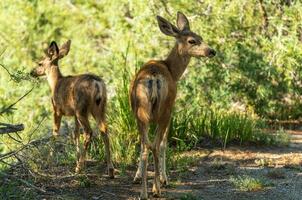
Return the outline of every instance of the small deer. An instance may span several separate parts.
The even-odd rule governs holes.
[[[146,63],[136,74],[131,83],[130,90],[130,97],[131,107],[136,118],[141,139],[141,149],[139,166],[134,179],[134,183],[142,177],[142,189],[140,195],[141,199],[148,199],[147,188],[147,172],[148,152],[149,148],[153,154],[155,174],[152,191],[155,198],[161,196],[160,183],[164,184],[168,184],[166,172],[166,154],[167,138],[172,109],[176,98],[177,82],[183,74],[189,63],[191,57],[213,57],[217,53],[203,41],[202,37],[190,30],[189,22],[186,16],[182,12],[177,12],[177,27],[172,24],[162,17],[157,16],[158,24],[161,32],[176,39],[176,44],[168,56],[165,60],[152,60]],[[156,126],[154,142],[150,142],[148,138],[148,131],[150,123],[154,123]]]
[[[49,86],[50,86],[52,95],[51,100],[53,108],[53,115],[54,119],[53,130],[53,136],[58,136],[59,134],[60,124],[62,116],[74,116],[75,122],[74,139],[76,144],[77,158],[77,162],[75,171],[78,173],[84,168],[86,153],[92,137],[92,130],[89,123],[88,117],[91,114],[96,121],[97,125],[100,130],[105,147],[108,174],[110,178],[114,178],[114,168],[111,159],[110,145],[105,116],[106,103],[107,99],[105,84],[102,79],[95,75],[91,74],[83,74],[75,76],[63,76],[60,71],[58,61],[69,53],[71,41],[69,40],[59,48],[54,40],[45,52],[46,56],[37,64],[40,65],[31,71],[31,75],[35,77],[46,75]],[[80,144],[80,125],[84,131],[84,149]]]

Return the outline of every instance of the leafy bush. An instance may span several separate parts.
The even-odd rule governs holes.
[[[33,87],[34,91],[15,107],[15,113],[0,117],[0,121],[17,122],[24,122],[26,128],[20,139],[25,143],[33,138],[48,134],[52,124],[50,94],[46,81],[33,81],[27,74],[43,54],[43,48],[53,40],[61,44],[68,39],[72,40],[71,50],[68,56],[60,61],[60,69],[64,75],[90,72],[102,76],[108,87],[108,121],[114,158],[118,162],[130,163],[134,161],[139,143],[136,125],[129,107],[128,96],[129,81],[134,72],[148,60],[163,58],[174,45],[173,39],[163,36],[158,29],[155,16],[160,15],[174,22],[178,9],[188,16],[193,30],[198,33],[218,52],[216,57],[210,60],[204,59],[192,59],[188,71],[178,83],[178,98],[171,123],[170,138],[171,144],[182,150],[194,147],[206,138],[214,141],[225,147],[234,141],[240,143],[251,142],[270,143],[273,139],[258,130],[263,118],[295,119],[301,117],[301,84],[302,38],[301,1],[294,1],[290,6],[273,1],[264,3],[269,19],[267,29],[263,28],[263,17],[258,1],[244,1],[239,0],[229,1],[208,0],[187,2],[174,0],[168,1],[155,0],[149,1],[112,1],[108,0],[100,1],[36,1],[3,0],[0,4],[0,9],[6,11],[0,13],[0,43],[2,55],[0,61],[6,68],[0,67],[0,107],[7,105]],[[229,112],[234,104],[241,104],[248,112]],[[103,151],[95,149],[91,151],[97,157],[103,158]],[[7,152],[9,147],[1,145],[3,152]],[[0,136],[2,142],[10,139]],[[14,149],[14,143],[9,148]],[[8,72],[14,75],[9,77]]]

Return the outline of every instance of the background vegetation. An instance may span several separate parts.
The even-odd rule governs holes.
[[[43,49],[53,40],[61,44],[68,39],[72,40],[70,55],[60,61],[60,69],[65,75],[89,72],[102,76],[109,92],[108,118],[115,163],[124,164],[135,163],[139,147],[136,125],[129,108],[128,95],[129,82],[136,70],[151,58],[161,59],[165,57],[174,44],[174,40],[161,34],[157,26],[156,15],[160,15],[174,22],[176,18],[176,12],[181,11],[188,16],[193,30],[201,35],[218,53],[214,59],[193,59],[178,86],[178,95],[170,132],[170,146],[179,150],[190,149],[206,141],[226,147],[230,143],[273,144],[286,136],[282,133],[277,134],[277,139],[261,132],[267,119],[298,119],[301,114],[301,69],[300,64],[302,60],[302,5],[299,0],[288,4],[284,1],[268,0],[261,4],[259,0],[234,0],[230,1],[210,0],[169,0],[132,1],[124,0],[117,1],[107,0],[99,1],[89,0],[47,1],[29,0],[25,1],[13,0],[0,1],[0,58],[1,66],[0,71],[0,109],[5,107],[33,88],[32,92],[15,106],[16,110],[5,115],[0,115],[0,121],[12,123],[24,122],[25,130],[19,137],[24,143],[49,134],[52,122],[50,98],[50,90],[45,80],[36,81],[29,77],[28,73],[43,55]],[[6,152],[15,148],[17,144],[7,136],[1,136],[0,152]],[[90,155],[100,160],[103,156],[103,150],[92,145]],[[65,117],[63,127],[72,127],[73,121]]]

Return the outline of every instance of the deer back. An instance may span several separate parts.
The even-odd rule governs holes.
[[[53,104],[55,108],[56,112],[59,112],[65,115],[73,115],[77,112],[84,114],[87,114],[93,110],[97,107],[104,101],[106,102],[106,91],[104,82],[98,76],[90,74],[82,74],[84,75],[73,76],[69,76],[61,78],[58,82],[55,89],[52,99]]]

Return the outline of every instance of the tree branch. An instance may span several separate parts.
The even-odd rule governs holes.
[[[22,124],[17,124],[17,125],[2,123],[0,121],[0,134],[6,134],[20,131],[24,130],[24,125]]]
[[[12,109],[14,105],[15,105],[20,101],[32,91],[34,87],[32,88],[25,94],[17,100],[17,101],[5,108],[1,111],[0,110],[0,115],[1,115],[7,112],[11,109]]]

